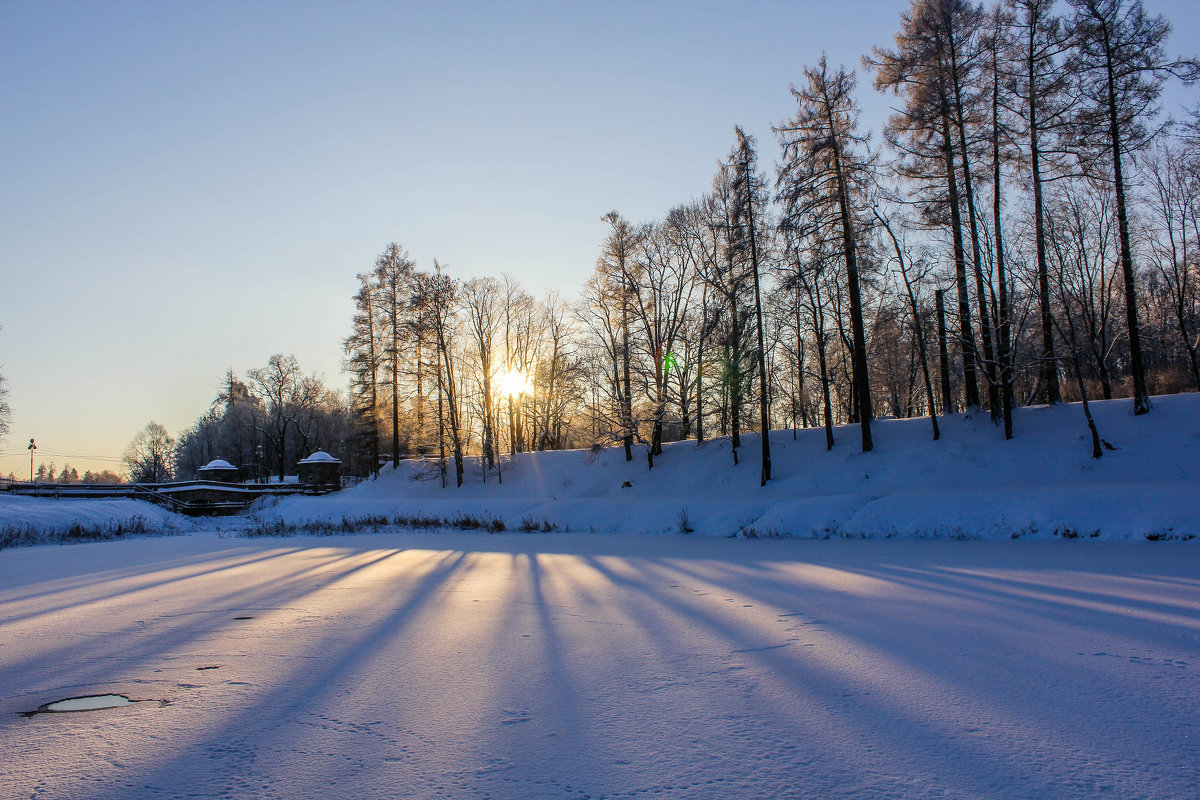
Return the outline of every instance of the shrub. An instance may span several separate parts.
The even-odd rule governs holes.
[[[269,519],[254,518],[251,525],[240,533],[249,538],[268,536],[290,536],[299,534],[322,535],[336,535],[378,531],[397,528],[420,530],[442,529],[483,530],[493,533],[508,530],[502,519],[491,517],[486,518],[463,514],[451,518],[420,514],[407,515],[398,514],[390,518],[384,515],[343,516],[339,521],[311,520],[300,522],[288,522],[280,518]]]
[[[167,535],[175,532],[162,529],[154,529],[144,517],[134,516],[129,518],[110,522],[92,523],[73,521],[61,528],[42,528],[29,524],[5,525],[0,527],[0,549],[8,547],[49,543],[64,543],[113,540],[129,535]]]
[[[558,525],[553,523],[547,519],[538,521],[530,515],[528,515],[522,519],[518,529],[523,532],[553,532],[559,530]]]

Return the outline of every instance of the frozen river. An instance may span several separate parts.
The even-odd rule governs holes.
[[[250,540],[203,535],[0,551],[0,794],[7,798],[713,798],[1183,798],[1200,787],[1200,547],[1195,543],[1100,542],[752,541],[645,535],[407,534]],[[53,702],[85,695],[122,695],[133,702],[102,710],[24,715]]]

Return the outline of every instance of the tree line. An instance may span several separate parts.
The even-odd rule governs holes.
[[[831,448],[836,424],[857,423],[861,449],[872,449],[872,418],[927,416],[936,439],[939,413],[985,411],[1012,437],[1014,406],[1082,399],[1097,458],[1103,452],[1087,400],[1131,396],[1137,415],[1150,411],[1150,394],[1200,389],[1200,275],[1195,247],[1200,239],[1200,115],[1178,123],[1160,120],[1158,101],[1166,79],[1197,80],[1200,64],[1166,55],[1170,23],[1128,0],[1072,0],[1064,10],[1052,0],[1010,0],[988,7],[958,0],[915,0],[903,15],[892,47],[875,47],[862,63],[875,88],[896,98],[878,147],[860,127],[855,72],[820,59],[791,88],[794,112],[771,127],[782,153],[770,176],[759,169],[756,142],[739,127],[707,194],[671,209],[659,220],[636,224],[611,211],[594,274],[575,303],[552,294],[537,300],[509,276],[457,281],[438,263],[423,272],[399,244],[390,243],[359,281],[351,335],[345,340],[354,449],[363,463],[429,456],[461,485],[465,454],[480,455],[483,479],[503,480],[503,456],[528,450],[619,445],[629,461],[640,444],[651,468],[665,441],[729,435],[736,463],[743,431],[759,431],[762,483],[771,478],[769,430],[822,426]]]
[[[990,7],[959,0],[912,0],[891,45],[874,47],[861,63],[866,78],[895,102],[878,143],[859,125],[858,74],[823,58],[803,68],[791,90],[792,109],[771,126],[781,156],[768,171],[759,164],[758,143],[738,125],[707,192],[643,223],[609,212],[594,271],[574,301],[551,291],[538,298],[509,275],[458,280],[438,261],[422,269],[399,243],[390,243],[358,278],[354,315],[344,345],[348,392],[333,390],[281,353],[240,379],[231,369],[209,411],[176,439],[154,422],[140,432],[124,455],[128,474],[139,481],[189,476],[214,457],[230,459],[254,477],[293,473],[297,460],[317,449],[329,450],[360,476],[410,457],[434,462],[446,486],[472,479],[503,481],[507,458],[530,450],[616,446],[653,467],[665,441],[729,436],[736,464],[744,433],[758,431],[761,483],[771,479],[770,430],[822,427],[827,449],[836,445],[835,426],[856,422],[856,447],[871,450],[873,418],[926,416],[936,440],[939,414],[986,412],[1011,438],[1015,406],[1081,400],[1097,458],[1104,450],[1086,401],[1130,396],[1137,415],[1151,410],[1150,394],[1200,389],[1200,106],[1180,122],[1162,118],[1159,101],[1166,80],[1196,81],[1200,63],[1167,55],[1169,23],[1134,0],[1004,0]]]
[[[82,475],[68,461],[59,471],[53,461],[48,465],[44,462],[39,463],[33,476],[33,481],[41,483],[54,483],[66,485],[75,484],[106,484],[121,483],[125,482],[125,476],[121,474],[108,469],[96,470],[87,469]],[[7,477],[9,481],[15,482],[21,480],[11,470]]]
[[[228,370],[210,407],[194,424],[174,437],[162,424],[152,421],[135,435],[121,457],[129,480],[150,483],[197,478],[199,469],[219,458],[241,468],[243,479],[261,481],[296,474],[297,462],[321,449],[337,455],[350,452],[352,427],[344,393],[327,386],[319,374],[303,372],[294,354],[272,354],[265,366],[249,369],[243,381],[233,369]],[[366,467],[350,465],[355,472],[365,473]]]

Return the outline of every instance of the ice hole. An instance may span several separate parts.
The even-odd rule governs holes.
[[[107,694],[103,695],[92,695],[70,698],[47,704],[40,709],[49,712],[64,712],[96,710],[130,705],[135,702],[122,695],[114,694]]]

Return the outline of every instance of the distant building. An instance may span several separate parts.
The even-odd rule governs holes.
[[[236,483],[242,479],[239,468],[222,459],[215,459],[197,471],[199,478],[205,480]]]
[[[342,462],[324,451],[318,451],[298,462],[299,483],[329,490],[340,488]]]

